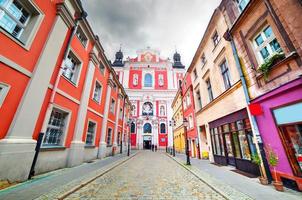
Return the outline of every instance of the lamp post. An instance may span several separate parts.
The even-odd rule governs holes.
[[[183,121],[184,129],[185,139],[185,143],[186,147],[185,145],[186,151],[186,163],[187,165],[191,165],[190,160],[189,149],[188,138],[187,133],[188,121],[185,117]]]
[[[172,132],[173,143],[172,146],[173,144],[172,148],[172,153],[174,158],[175,156],[175,146],[174,137],[174,133],[175,121],[173,117],[171,121],[170,120],[170,125],[172,128]]]
[[[131,139],[130,135],[131,133],[131,129],[132,119],[130,119],[127,121],[127,125],[130,130],[128,133],[128,143],[127,156],[130,156],[130,147]]]

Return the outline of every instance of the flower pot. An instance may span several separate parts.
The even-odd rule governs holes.
[[[268,180],[267,179],[263,177],[259,177],[259,180],[262,185],[268,185]]]
[[[279,191],[284,191],[283,184],[282,182],[278,181],[273,181],[273,184],[276,190]]]

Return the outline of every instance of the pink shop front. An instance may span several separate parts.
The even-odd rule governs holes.
[[[276,168],[277,174],[277,178],[282,181],[285,186],[291,187],[302,191],[302,77],[290,82],[255,99],[252,103],[260,104],[262,110],[261,114],[256,116],[256,118],[263,141],[265,147],[271,146],[272,149],[278,154],[279,162]]]

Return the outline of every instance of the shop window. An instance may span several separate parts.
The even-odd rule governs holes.
[[[236,0],[236,2],[241,13],[243,11],[249,2],[251,0]]]
[[[32,41],[40,23],[42,20],[43,16],[31,1],[26,0],[22,1],[18,0],[0,0],[0,28],[22,44],[27,46]]]
[[[93,100],[97,102],[98,103],[102,102],[101,101],[102,91],[102,87],[96,80],[93,96]]]
[[[0,109],[8,93],[10,86],[6,85],[8,84],[0,83]]]
[[[44,138],[43,142],[43,146],[61,146],[63,145],[64,133],[66,128],[68,113],[63,111],[56,108],[54,108],[49,119],[46,132]]]
[[[95,123],[91,121],[88,122],[88,127],[86,137],[86,145],[93,145],[95,136],[96,127],[96,123]]]
[[[251,160],[251,155],[249,147],[248,139],[244,131],[239,131],[238,137],[239,139],[240,147],[242,158],[243,159]]]
[[[111,146],[112,144],[112,129],[110,128],[108,128],[107,137],[107,141],[106,139],[107,146]]]
[[[226,133],[225,135],[225,139],[227,154],[228,157],[234,157],[234,155],[232,147],[231,139],[231,135],[230,133]]]
[[[79,25],[76,32],[77,37],[83,46],[86,48],[88,40],[83,31],[80,27]]]
[[[283,51],[272,30],[271,26],[268,26],[262,30],[254,39],[253,41],[255,50],[255,52],[261,64],[265,62],[276,53],[282,53]]]
[[[80,67],[81,63],[71,51],[70,51],[66,59],[65,59],[63,71],[63,76],[76,85],[79,77]]]
[[[227,65],[226,60],[224,60],[221,64],[220,66],[221,72],[223,78],[224,84],[226,90],[230,88],[231,86],[230,76],[229,69]]]

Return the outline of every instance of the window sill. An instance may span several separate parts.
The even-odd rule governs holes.
[[[62,151],[66,149],[66,147],[62,146],[42,146],[40,149],[40,151],[43,151],[41,152],[46,151]]]
[[[62,74],[62,77],[73,86],[76,88],[78,87],[78,85],[72,81]]]
[[[85,145],[84,148],[87,149],[94,149],[95,147],[95,145]]]

